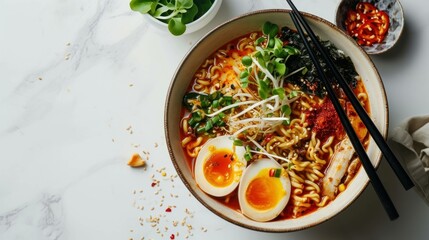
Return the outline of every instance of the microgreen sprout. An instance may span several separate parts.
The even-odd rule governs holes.
[[[190,23],[194,21],[199,18],[207,12],[213,4],[213,0],[131,0],[130,7],[133,11],[137,11],[143,14],[149,14],[155,18],[159,20],[168,24],[168,29],[172,34],[176,36],[181,35],[186,31],[186,24]]]
[[[282,40],[278,38],[279,28],[276,24],[269,22],[265,22],[262,28],[262,33],[265,34],[255,41],[256,51],[250,56],[242,57],[242,63],[245,67],[245,70],[240,73],[240,81],[243,88],[247,87],[252,78],[258,87],[258,93],[261,98],[265,99],[273,95],[279,95],[282,101],[285,97],[282,85],[284,79],[288,73],[288,69],[286,65],[286,61],[290,56],[300,54],[299,50],[293,47],[284,44]],[[258,71],[253,71],[256,67]]]

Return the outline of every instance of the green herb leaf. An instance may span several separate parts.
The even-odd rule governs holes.
[[[191,8],[194,5],[193,0],[176,0],[178,4],[180,4],[181,7],[187,9]]]
[[[145,14],[151,11],[152,7],[152,6],[154,2],[153,0],[131,0],[130,4],[130,8],[134,11],[137,11],[143,14]],[[155,4],[156,6],[156,3]]]
[[[282,87],[278,87],[280,88],[273,89],[273,93],[274,95],[278,95],[281,100],[283,100],[285,97],[285,89]]]
[[[279,75],[280,76],[284,76],[286,74],[287,68],[285,64],[284,63],[276,62],[275,63],[275,70]]]
[[[269,86],[266,82],[262,80],[258,80],[258,92],[259,96],[263,99],[265,99],[269,97]]]
[[[242,64],[247,67],[251,66],[252,62],[252,61],[251,57],[247,56],[244,56],[242,59]]]
[[[300,92],[301,91],[297,91],[293,90],[295,91],[291,91],[289,94],[288,98],[290,99],[298,96]]]
[[[263,25],[262,30],[264,34],[269,36],[271,38],[275,37],[277,34],[279,30],[279,29],[278,25],[272,23],[267,21]]]
[[[288,116],[290,115],[292,111],[289,105],[284,105],[281,107],[281,111],[284,115]]]
[[[265,41],[265,38],[263,37],[259,37],[255,42],[256,47],[258,45],[259,45]]]
[[[197,15],[198,11],[198,9],[196,5],[193,5],[192,7],[188,9],[185,13],[182,14],[182,21],[185,25],[186,24],[190,23],[195,20],[195,16]]]
[[[249,72],[246,70],[240,73],[240,81],[241,85],[243,88],[247,88],[248,87],[249,79]]]
[[[162,16],[164,15],[162,14],[169,12],[167,11],[171,11],[169,7],[165,6],[163,6],[161,7],[156,9],[154,13],[152,15],[153,17],[158,18]]]
[[[168,21],[168,28],[171,33],[176,36],[182,35],[186,30],[186,25],[182,23],[181,18],[173,18]]]
[[[211,7],[213,4],[213,2],[209,0],[194,0],[194,4],[198,7],[198,12],[196,16],[195,15],[195,19],[197,19],[204,15]]]

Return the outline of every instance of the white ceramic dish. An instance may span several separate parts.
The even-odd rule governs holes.
[[[219,216],[235,224],[254,230],[273,232],[284,232],[300,230],[311,227],[327,220],[338,214],[353,202],[361,193],[367,185],[369,181],[364,169],[360,169],[355,177],[346,190],[327,206],[307,215],[294,219],[265,222],[257,222],[249,219],[239,212],[231,209],[204,193],[196,184],[181,146],[179,133],[180,115],[182,100],[193,75],[202,62],[213,52],[229,41],[250,32],[260,30],[262,25],[266,21],[270,21],[279,25],[294,28],[287,10],[264,10],[246,14],[221,25],[210,32],[194,45],[180,64],[174,75],[170,86],[168,90],[165,107],[165,135],[170,157],[181,179],[196,198],[205,206]],[[313,15],[305,14],[305,17],[316,34],[323,39],[329,39],[340,49],[350,56],[355,65],[357,71],[363,79],[370,99],[372,119],[382,134],[386,137],[388,125],[388,107],[384,87],[377,70],[368,55],[348,36],[341,31],[334,25],[327,21]],[[381,154],[374,142],[370,141],[367,152],[372,162],[377,167],[381,158]]]
[[[186,30],[184,34],[187,34],[192,33],[198,30],[199,30],[208,24],[216,15],[222,3],[222,0],[214,0],[212,7],[202,16],[196,20],[188,24],[186,24]],[[162,22],[148,14],[143,14],[143,16],[147,21],[149,23],[161,32],[167,33],[170,34],[168,30],[168,26],[166,23]]]

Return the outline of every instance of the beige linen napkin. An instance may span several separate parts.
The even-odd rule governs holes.
[[[407,169],[410,176],[424,197],[429,203],[429,115],[425,116],[421,116],[411,117],[399,126],[395,128],[391,134],[389,141],[391,145],[392,150],[396,153],[398,158],[403,162]]]

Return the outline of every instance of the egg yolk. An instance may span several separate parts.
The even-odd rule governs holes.
[[[245,196],[248,203],[254,208],[258,210],[268,210],[274,208],[279,202],[286,193],[281,182],[279,178],[275,177],[270,177],[268,171],[260,171],[262,172],[266,172],[266,174],[258,174],[249,184]]]
[[[225,187],[231,184],[234,179],[235,175],[234,173],[235,155],[231,150],[227,149],[216,149],[211,152],[211,154],[206,161],[204,165],[204,175],[208,182],[214,186],[219,187]]]

